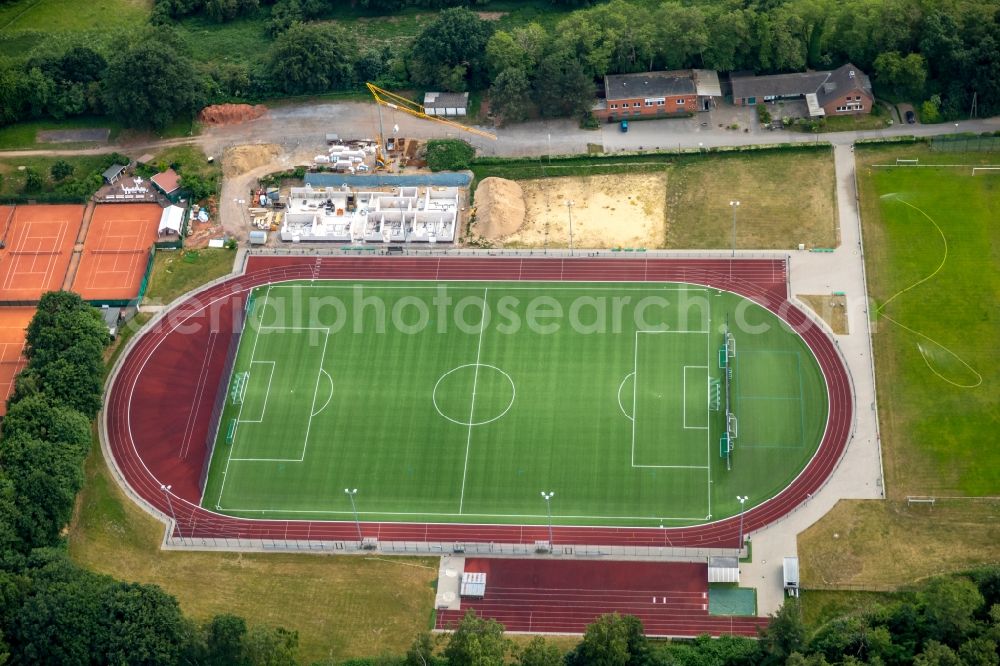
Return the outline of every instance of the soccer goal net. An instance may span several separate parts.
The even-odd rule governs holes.
[[[725,458],[727,469],[731,469],[732,461],[732,454],[738,432],[736,416],[733,411],[732,386],[734,367],[734,361],[736,357],[736,341],[730,330],[729,319],[727,314],[724,331],[724,344],[719,354],[720,362],[724,375],[723,383],[724,389],[725,423],[725,432],[720,442],[720,454]]]
[[[234,374],[230,393],[231,403],[234,405],[241,405],[244,399],[249,377],[249,371],[236,373]]]

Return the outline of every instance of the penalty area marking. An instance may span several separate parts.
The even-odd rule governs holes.
[[[632,421],[634,420],[633,417],[626,412],[622,402],[621,396],[622,390],[625,384],[630,377],[634,377],[635,373],[634,371],[625,376],[619,386],[617,395],[619,408],[625,417]]]
[[[270,364],[270,373],[265,395],[264,404],[261,411],[259,419],[239,419],[237,423],[262,423],[264,417],[272,383],[275,366],[275,361],[255,361],[251,361],[251,367],[256,364]],[[241,406],[245,400],[245,393],[249,384],[249,375],[245,381],[241,399]]]

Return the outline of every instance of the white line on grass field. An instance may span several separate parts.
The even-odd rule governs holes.
[[[708,366],[683,366],[682,387],[683,405],[682,409],[683,413],[682,417],[683,429],[708,429],[708,425],[702,426],[688,426],[686,419],[686,409],[687,401],[686,392],[687,370],[690,369],[708,369]],[[709,417],[706,413],[706,422]]]
[[[253,361],[250,365],[259,364],[270,364],[270,373],[265,396],[264,404],[261,410],[259,419],[254,420],[239,420],[238,423],[262,423],[266,411],[266,407],[268,400],[274,372],[275,368],[275,361]],[[245,393],[249,384],[249,375],[244,383],[243,392],[245,397]],[[245,401],[245,399],[241,401],[241,406]]]
[[[706,383],[709,387],[706,391],[706,413],[709,424],[711,411],[710,370],[712,356],[711,343],[711,316],[709,312],[706,335]],[[711,507],[712,486],[711,469],[712,449],[711,432],[710,428],[706,427],[707,457],[707,485],[708,507],[707,518],[710,519],[712,514]]]
[[[483,291],[483,300],[481,321],[475,365],[474,382],[472,392],[470,412],[466,447],[461,490],[459,513],[462,514],[464,503],[464,493],[465,489],[468,463],[470,453],[472,430],[474,426],[474,412],[476,396],[476,391],[478,379],[483,334],[486,324],[486,315],[488,288]]]
[[[426,285],[404,284],[393,284],[391,290],[436,290],[438,284],[448,284],[450,289],[465,289],[479,291],[483,282],[502,284],[502,287],[494,287],[494,290],[529,291],[592,291],[596,290],[615,291],[637,291],[642,292],[681,291],[708,292],[717,290],[694,286],[674,286],[666,285],[659,287],[617,287],[612,284],[600,283],[585,287],[539,285],[535,286],[508,286],[504,281],[490,280],[475,281],[465,280],[429,280]],[[365,278],[343,284],[344,280],[320,280],[319,286],[309,282],[308,287],[327,289],[354,289],[359,285],[368,283],[382,285],[395,280],[391,279],[382,280]],[[305,282],[292,281],[288,283],[273,284],[274,289],[300,289],[307,286]],[[575,281],[581,284],[591,284],[585,281]],[[572,285],[574,281],[567,281]]]
[[[325,360],[325,356],[329,338],[329,330],[327,327],[326,332],[326,336],[324,340],[323,350],[320,357],[320,367],[318,371],[314,388],[314,394],[310,409],[310,415],[308,420],[306,433],[304,439],[304,443],[301,456],[296,462],[302,462],[305,458],[313,416],[317,413],[315,407],[320,379],[324,371],[322,365]]]
[[[216,508],[221,510],[221,501],[225,485],[228,475],[229,467],[232,460],[232,455],[236,445],[236,437],[242,415],[243,407],[245,403],[241,403],[237,415],[232,441],[230,442],[228,455],[226,465],[223,471],[223,475],[217,500]],[[255,334],[253,346],[251,350],[251,354],[249,366],[252,367],[257,344],[260,336]],[[244,321],[244,332],[247,323],[253,315],[253,312],[248,312]],[[269,285],[263,300],[266,303],[270,293],[271,287]],[[249,383],[249,373],[246,380]],[[256,302],[253,310],[257,309]]]
[[[366,510],[364,515],[379,516],[459,517],[475,518],[479,517],[513,519],[531,518],[541,520],[546,518],[547,514],[504,514],[470,513],[420,512],[390,511],[374,511]],[[704,517],[626,516],[585,515],[569,514],[553,514],[552,519],[576,519],[613,521],[618,520],[649,521],[655,522],[672,521],[699,522],[704,521]],[[269,513],[286,514],[340,515],[350,516],[354,514],[350,511],[317,509],[313,510],[297,509],[224,509],[228,514],[247,513],[265,514]],[[589,528],[612,527],[599,525],[584,525],[578,526],[568,525],[565,527],[584,527]],[[504,525],[487,525],[480,525],[485,528]]]

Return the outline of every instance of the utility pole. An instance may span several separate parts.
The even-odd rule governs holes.
[[[738,208],[740,205],[740,201],[736,200],[731,200],[729,204],[732,208],[733,213],[732,224],[732,257],[735,258],[736,246],[736,217]]]
[[[566,203],[569,219],[569,239],[570,257],[574,256],[573,237],[572,208],[576,203],[572,200],[567,200]]]

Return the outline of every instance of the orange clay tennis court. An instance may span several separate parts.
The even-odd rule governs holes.
[[[37,301],[44,292],[61,289],[71,257],[72,250],[81,226],[84,207],[80,205],[33,205],[15,207],[12,214],[8,213],[10,220],[4,236],[5,246],[0,252],[0,301]]]
[[[137,297],[146,269],[151,245],[156,241],[158,227],[163,208],[156,204],[97,204],[84,244],[83,254],[71,288],[85,299],[93,301],[109,300],[127,300]]]
[[[6,403],[13,389],[14,379],[24,366],[26,362],[22,354],[26,336],[26,329],[35,312],[35,307],[1,307],[0,312],[0,416],[6,413]]]

